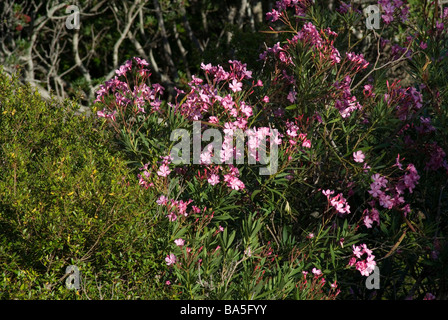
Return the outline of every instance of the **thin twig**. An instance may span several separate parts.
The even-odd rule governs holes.
[[[360,85],[374,72],[382,69],[392,64],[396,64],[406,59],[405,56],[409,50],[412,43],[410,41],[406,49],[400,57],[396,60],[394,60],[390,61],[379,67],[377,67],[377,64],[379,60],[380,55],[379,46],[380,40],[379,38],[377,47],[378,53],[377,58],[373,69],[364,77],[352,88],[350,89],[353,91]],[[375,35],[377,35],[377,34],[374,30]],[[414,56],[417,52],[413,54]]]

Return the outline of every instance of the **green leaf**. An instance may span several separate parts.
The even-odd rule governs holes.
[[[254,201],[255,196],[262,191],[260,189],[256,189],[258,190],[253,191],[251,195],[251,200]]]

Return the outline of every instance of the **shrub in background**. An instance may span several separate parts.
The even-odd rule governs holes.
[[[155,200],[153,195],[142,190],[126,165],[122,153],[111,147],[111,134],[94,119],[74,115],[78,105],[72,101],[65,101],[62,105],[54,101],[46,102],[30,87],[20,85],[15,77],[11,79],[1,71],[0,82],[1,125],[0,176],[0,271],[0,297],[7,299],[34,299],[115,298],[120,299],[144,297],[149,298],[166,298],[157,277],[163,278],[168,269],[156,261],[164,258],[164,239],[157,224],[161,218],[154,214]],[[70,265],[77,265],[82,275],[80,290],[68,290],[65,284],[65,268]]]

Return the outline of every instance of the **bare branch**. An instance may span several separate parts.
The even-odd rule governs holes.
[[[164,20],[161,8],[159,3],[158,0],[153,0],[153,2],[155,9],[156,16],[158,20],[159,31],[161,32],[162,38],[163,50],[165,58],[166,61],[172,73],[172,76],[174,79],[177,78],[177,70],[174,63],[172,56],[172,52],[170,44],[168,40],[168,37],[164,22]]]

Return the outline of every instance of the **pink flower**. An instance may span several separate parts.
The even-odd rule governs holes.
[[[351,266],[355,265],[356,261],[356,258],[354,257],[352,257],[349,262],[350,267]]]
[[[167,177],[171,171],[169,168],[166,164],[162,164],[157,172],[158,175],[163,177]]]
[[[226,122],[224,125],[224,130],[223,130],[226,136],[233,136],[234,128],[234,124],[230,122]]]
[[[206,66],[202,61],[201,65],[201,69],[202,69],[207,72],[209,72],[213,70],[213,65],[212,67],[211,63],[208,63]]]
[[[350,259],[349,264],[351,266],[355,265],[357,270],[360,271],[361,275],[365,276],[369,276],[374,270],[376,266],[376,262],[374,260],[375,256],[373,255],[371,250],[369,250],[365,244],[360,245],[362,246],[357,246],[353,245],[353,257]],[[367,254],[367,258],[364,260],[357,261],[357,259],[361,259],[361,257],[365,254]]]
[[[368,228],[372,228],[372,225],[373,221],[370,217],[369,215],[365,215],[364,218],[364,225]]]
[[[180,238],[175,240],[174,241],[177,246],[182,246],[186,243],[185,242],[183,239]]]
[[[263,102],[268,103],[269,101],[269,97],[268,96],[264,96],[262,100]]]
[[[361,247],[359,246],[357,246],[353,245],[353,255],[357,257],[357,258],[361,258],[361,257],[363,253],[363,251],[361,251]]]
[[[242,90],[242,83],[237,81],[238,80],[234,79],[231,84],[229,84],[230,89],[234,92],[238,92]]]
[[[243,102],[241,102],[240,108],[241,112],[245,114],[247,118],[248,117],[249,117],[253,115],[253,111],[251,106],[248,105]]]
[[[369,186],[371,186],[371,190],[368,191],[372,196],[376,198],[382,195],[383,193],[383,192],[380,185],[375,183],[373,183]]]
[[[202,153],[201,152],[200,159],[201,164],[211,164],[211,155],[210,150],[208,151],[206,151]]]
[[[353,157],[355,162],[361,163],[364,162],[365,156],[361,150],[358,151],[353,153]]]
[[[115,69],[115,73],[119,76],[125,75],[127,71],[126,67],[124,66],[120,66],[116,71]]]
[[[229,178],[228,179],[228,186],[235,190],[244,189],[245,187],[244,183],[242,181],[235,177],[231,177]]]
[[[209,122],[214,124],[218,124],[219,123],[219,119],[215,116],[210,116],[209,118]]]
[[[372,180],[381,187],[385,187],[384,188],[387,186],[388,180],[377,173],[377,174],[372,175]]]
[[[155,202],[159,205],[163,205],[167,204],[168,200],[164,195],[161,195],[157,201]]]
[[[293,91],[290,91],[288,94],[287,99],[291,102],[289,103],[294,103],[296,101],[296,97],[297,93]]]
[[[312,270],[313,271],[311,272],[317,276],[322,274],[322,271],[319,269],[313,268]]]
[[[431,293],[427,293],[424,298],[423,300],[434,300],[437,298]]]
[[[274,22],[278,20],[280,16],[280,14],[277,10],[273,9],[272,10],[271,12],[267,12],[266,15],[266,20],[269,20],[270,22]]]
[[[307,148],[311,148],[311,141],[309,139],[305,139],[302,144],[302,146]]]
[[[139,57],[134,57],[134,59],[137,63],[138,65],[143,66],[147,66],[149,65],[147,61],[145,59],[137,58]]]
[[[278,135],[274,135],[274,139],[272,140],[274,144],[279,145],[282,143],[282,140],[279,133]]]
[[[100,117],[106,117],[105,113],[104,112],[105,109],[101,110],[103,111],[97,111],[97,116]]]
[[[170,212],[167,216],[170,222],[175,221],[177,218],[177,214],[176,216],[175,212]]]
[[[211,185],[215,185],[219,183],[220,180],[218,175],[216,174],[211,174],[209,178],[207,179],[208,181]]]
[[[322,192],[328,199],[330,195],[334,194],[334,191],[328,189],[326,190],[322,190]]]
[[[172,264],[175,264],[177,261],[177,257],[172,253],[170,253],[165,259],[166,262],[168,266]]]
[[[380,205],[384,207],[384,208],[391,209],[393,207],[394,203],[390,196],[383,193],[383,194],[380,195],[379,198]]]
[[[356,269],[363,275],[367,276],[370,274],[366,274],[366,272],[367,266],[365,261],[363,260],[356,262]]]
[[[342,193],[341,193],[330,199],[328,195],[327,198],[332,206],[341,214],[350,213],[350,205],[347,203],[345,198],[344,198]]]

